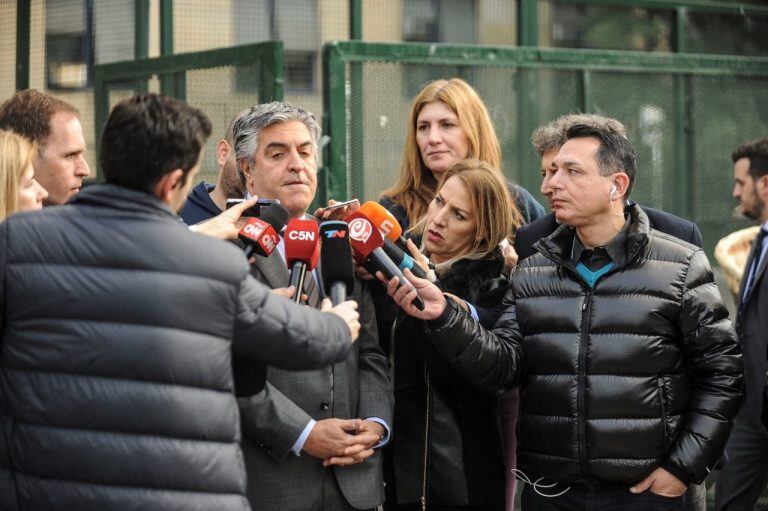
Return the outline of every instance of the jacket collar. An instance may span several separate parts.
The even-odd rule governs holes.
[[[94,206],[127,211],[140,211],[162,215],[178,219],[177,214],[173,212],[170,206],[155,196],[148,192],[132,189],[109,183],[87,186],[71,200],[69,204]]]
[[[629,226],[624,244],[624,258],[616,263],[616,269],[621,268],[636,257],[640,251],[647,243],[649,239],[649,222],[645,213],[635,204],[631,204],[625,207],[625,212],[629,214],[630,218]],[[535,244],[534,248],[556,263],[572,267],[571,254],[576,229],[562,223],[549,237],[541,239]]]

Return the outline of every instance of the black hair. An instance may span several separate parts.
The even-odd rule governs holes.
[[[163,176],[176,169],[182,169],[184,173],[181,183],[185,183],[189,172],[199,160],[202,148],[211,133],[211,123],[202,111],[167,96],[149,93],[142,93],[122,101],[114,107],[105,126],[101,139],[99,159],[106,181],[129,188],[150,191]]]
[[[768,174],[768,139],[763,139],[743,144],[733,151],[732,156],[733,163],[742,158],[749,158],[749,173],[752,179],[756,179],[767,174]]]
[[[625,172],[629,178],[629,183],[625,196],[628,197],[635,180],[637,169],[635,149],[626,137],[606,128],[581,124],[577,124],[570,127],[566,132],[566,140],[585,137],[595,137],[601,142],[597,154],[597,160],[601,175],[608,176],[618,172]]]

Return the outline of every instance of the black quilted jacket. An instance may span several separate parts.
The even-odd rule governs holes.
[[[577,273],[570,259],[574,230],[564,225],[540,243],[539,252],[523,261],[513,274],[504,312],[491,332],[481,328],[453,304],[429,326],[429,339],[460,373],[480,387],[494,391],[521,384],[521,407],[518,435],[518,465],[531,479],[542,478],[591,490],[632,485],[661,465],[685,482],[701,482],[720,457],[740,402],[742,367],[740,348],[704,253],[688,243],[648,229],[647,218],[638,208],[632,208],[626,263],[602,276],[591,289]]]

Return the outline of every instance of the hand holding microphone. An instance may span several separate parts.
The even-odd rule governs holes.
[[[325,298],[322,303],[320,311],[335,314],[340,317],[346,322],[351,334],[352,342],[354,342],[358,337],[361,326],[359,322],[359,314],[357,311],[358,304],[353,300],[345,301],[333,307],[331,301],[327,298]]]

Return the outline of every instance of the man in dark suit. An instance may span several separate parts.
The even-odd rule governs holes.
[[[357,280],[352,296],[359,304],[361,330],[358,342],[347,360],[321,370],[297,372],[268,368],[265,392],[257,396],[258,388],[251,388],[255,378],[247,361],[235,359],[235,382],[239,400],[243,430],[243,448],[248,476],[248,498],[253,508],[263,510],[317,510],[370,509],[382,504],[384,497],[381,458],[376,449],[388,441],[393,407],[393,397],[387,360],[379,347],[374,307],[366,284]],[[237,164],[245,179],[248,194],[281,201],[294,218],[312,218],[306,212],[314,198],[317,182],[317,146],[321,131],[313,114],[280,101],[253,107],[235,123],[234,136]],[[275,289],[288,286],[289,276],[282,241],[269,257],[256,256],[251,272],[258,280]],[[304,289],[310,307],[318,307],[322,268],[313,271]]]
[[[716,510],[753,509],[768,476],[768,431],[760,420],[763,409],[763,392],[766,380],[768,336],[768,276],[766,270],[768,263],[768,166],[768,138],[758,141],[742,145],[733,152],[734,178],[733,197],[740,201],[741,214],[760,223],[761,229],[754,242],[742,278],[736,324],[743,351],[745,391],[744,399],[725,451],[727,457],[716,484]]]
[[[590,126],[603,127],[615,133],[625,135],[625,127],[617,120],[593,114],[573,114],[561,117],[535,130],[532,136],[532,142],[541,157],[541,172],[542,176],[541,193],[548,198],[551,207],[552,191],[548,184],[554,168],[552,163],[560,148],[565,143],[565,134],[570,127],[577,124],[582,124]],[[651,228],[677,237],[700,247],[702,246],[701,232],[693,222],[656,209],[640,206],[648,217]],[[519,228],[515,237],[515,247],[520,261],[535,252],[534,245],[537,241],[552,234],[558,226],[554,214],[549,214]]]

